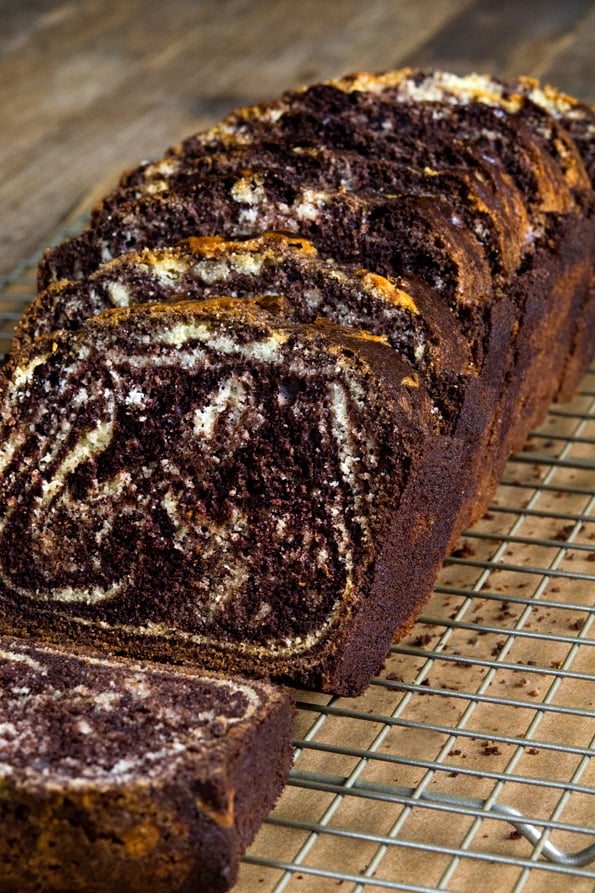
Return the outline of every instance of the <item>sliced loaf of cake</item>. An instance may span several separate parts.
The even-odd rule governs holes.
[[[550,400],[576,380],[592,352],[589,306],[593,258],[593,191],[585,168],[588,115],[581,113],[582,148],[577,146],[564,124],[576,120],[577,109],[521,81],[518,90],[489,78],[404,70],[377,76],[359,74],[289,93],[276,102],[236,112],[215,129],[186,139],[158,162],[124,176],[117,190],[96,206],[89,228],[75,239],[47,252],[39,269],[43,285],[66,276],[70,282],[51,286],[41,295],[19,332],[17,346],[56,326],[82,327],[91,338],[108,330],[108,319],[128,327],[151,325],[156,313],[173,313],[174,301],[228,292],[243,300],[245,307],[221,300],[217,308],[250,330],[247,305],[260,290],[282,297],[272,312],[278,326],[300,327],[308,345],[315,331],[322,357],[329,355],[325,340],[337,324],[362,327],[356,352],[375,352],[375,363],[405,363],[396,378],[416,384],[416,437],[426,482],[433,477],[422,463],[435,448],[445,456],[460,450],[469,475],[453,475],[460,493],[449,504],[444,523],[456,537],[461,519],[473,520],[486,507],[509,453],[523,443],[529,428],[541,419]],[[7,371],[13,377],[36,361],[36,341]],[[121,317],[102,314],[107,305],[137,303],[146,306]],[[408,488],[411,451],[394,463],[405,473],[394,493]],[[324,686],[344,685],[335,670],[323,670]],[[18,421],[5,449],[20,450]],[[59,346],[88,336],[74,333],[53,338]],[[234,391],[212,398],[224,407],[238,396]],[[436,320],[449,320],[442,339],[435,340]],[[279,236],[256,238],[274,228],[292,234],[285,241]],[[187,236],[207,236],[206,240],[170,247]],[[219,239],[249,239],[244,249]],[[388,298],[393,287],[400,289],[401,305]],[[417,306],[410,284],[428,301]],[[250,428],[251,421],[240,413],[238,428]],[[405,610],[392,628],[405,629]],[[100,323],[80,321],[98,311]],[[382,280],[381,299],[369,297]],[[313,326],[315,315],[333,320]],[[48,383],[44,359],[39,375]],[[269,626],[258,617],[264,636]],[[200,264],[188,259],[198,251]],[[418,603],[426,596],[419,586]]]
[[[281,791],[291,764],[292,698],[287,691],[265,682],[119,660],[75,649],[67,650],[0,636],[0,886],[4,893],[111,893],[115,891],[169,893],[222,893],[235,883],[239,860]]]
[[[492,489],[510,452],[522,445],[530,428],[540,421],[552,397],[569,395],[593,352],[588,321],[593,233],[591,188],[578,147],[546,103],[536,103],[525,87],[512,94],[491,78],[405,70],[377,76],[359,74],[285,94],[279,101],[238,111],[207,133],[195,135],[169,151],[163,161],[144,166],[124,177],[118,189],[95,209],[91,229],[78,240],[47,253],[40,271],[42,284],[61,276],[82,276],[101,261],[142,245],[158,246],[193,233],[248,237],[269,228],[285,228],[312,239],[322,254],[361,264],[380,274],[413,274],[421,277],[450,303],[464,292],[466,308],[475,302],[483,305],[485,327],[501,326],[509,302],[509,337],[495,336],[486,374],[491,386],[502,388],[483,465],[493,467]],[[485,341],[471,332],[475,351]]]

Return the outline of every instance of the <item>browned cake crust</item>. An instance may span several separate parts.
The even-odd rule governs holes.
[[[292,698],[287,691],[268,683],[106,658],[78,650],[64,650],[0,636],[0,888],[7,893],[48,893],[62,891],[86,893],[203,891],[210,893],[227,890],[236,881],[239,859],[281,791],[291,763]]]

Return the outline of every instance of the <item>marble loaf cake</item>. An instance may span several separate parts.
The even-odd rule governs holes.
[[[442,561],[464,527],[483,514],[509,456],[554,401],[570,397],[595,351],[594,109],[535,82],[404,70],[379,75],[359,74],[287,93],[276,101],[242,110],[123,175],[117,187],[97,204],[83,233],[45,252],[39,267],[39,294],[17,328],[11,356],[0,370],[0,884],[6,891],[226,890],[236,877],[238,860],[279,793],[290,764],[291,698],[278,682],[356,696],[378,671],[394,639],[407,632],[430,594]]]
[[[592,185],[594,113],[589,107],[527,80],[506,83],[490,78],[404,70],[378,76],[360,74],[288,93],[277,101],[236,112],[219,125],[170,149],[162,160],[140,165],[98,204],[84,233],[44,253],[39,270],[40,294],[20,325],[0,390],[3,445],[0,450],[0,614],[4,631],[109,647],[125,653],[260,674],[345,695],[359,693],[378,669],[393,639],[407,630],[428,596],[441,561],[461,530],[484,512],[508,457],[542,418],[550,401],[569,397],[593,355],[595,299],[591,286],[595,237]]]
[[[105,658],[75,650],[66,651],[0,636],[0,885],[3,893],[183,893],[222,893],[235,883],[240,857],[283,787],[291,761],[292,698],[286,691],[270,683]]]

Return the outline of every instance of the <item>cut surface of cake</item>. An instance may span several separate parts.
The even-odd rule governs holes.
[[[349,693],[363,689],[384,658],[396,631],[408,628],[420,600],[428,597],[451,531],[460,496],[457,443],[435,433],[435,410],[419,376],[382,338],[323,322],[313,326],[291,323],[257,301],[215,300],[167,305],[153,304],[108,311],[87,321],[80,330],[42,336],[7,366],[0,399],[3,427],[0,454],[0,598],[3,630],[68,641],[89,640],[125,652],[290,679],[293,683]],[[435,488],[453,492],[447,506],[435,505]]]
[[[239,859],[282,790],[291,762],[292,697],[286,690],[265,682],[113,659],[86,652],[49,647],[33,642],[0,636],[0,887],[6,893],[49,893],[68,890],[72,893],[144,893],[148,889],[161,893],[225,892],[236,881]]]

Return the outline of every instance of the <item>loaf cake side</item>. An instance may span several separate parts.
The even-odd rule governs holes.
[[[540,421],[550,400],[561,394],[589,357],[589,293],[593,256],[593,194],[580,151],[556,114],[526,90],[508,91],[490,78],[404,70],[376,76],[363,73],[285,94],[278,102],[236,112],[212,131],[189,138],[159,161],[124,177],[118,189],[95,208],[90,226],[81,236],[47,253],[40,267],[40,282],[62,277],[89,278],[88,297],[101,309],[94,286],[100,264],[144,247],[149,255],[190,234],[250,240],[267,229],[282,229],[311,241],[323,261],[363,267],[372,275],[418,280],[441,302],[467,341],[470,370],[451,382],[449,413],[439,403],[434,381],[419,364],[413,363],[419,384],[427,387],[434,412],[448,422],[438,433],[452,438],[445,454],[461,449],[468,480],[458,479],[460,490],[450,542],[486,508],[510,452],[522,445],[529,429]],[[335,321],[366,326],[375,338],[392,334],[356,315],[332,316],[332,300],[323,308]],[[172,298],[162,283],[148,285],[155,299]],[[226,284],[251,297],[251,286],[229,280]],[[323,684],[334,686],[331,671]]]
[[[292,698],[288,692],[268,683],[102,657],[90,652],[52,647],[0,636],[0,885],[6,893],[57,891],[112,893],[116,890],[219,893],[228,889],[236,880],[240,858],[279,795],[291,764]]]
[[[521,77],[509,82],[495,82],[506,97],[511,93],[519,93],[557,119],[572,138],[578,150],[592,185],[595,181],[595,107],[562,93],[550,85],[543,85],[533,78]],[[572,346],[561,377],[555,399],[560,403],[572,398],[585,371],[595,356],[595,282],[592,281],[577,312],[575,325],[571,330]],[[591,195],[590,204],[586,210],[592,217],[595,212]],[[589,250],[587,245],[583,245],[583,250],[586,254]],[[595,248],[591,247],[591,254],[595,253]]]

